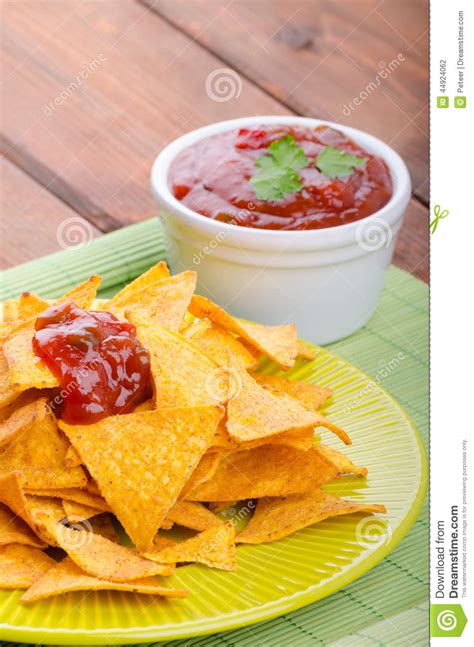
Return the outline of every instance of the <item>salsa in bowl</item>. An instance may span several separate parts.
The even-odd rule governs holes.
[[[392,180],[386,162],[358,145],[342,132],[326,125],[314,127],[289,125],[260,125],[250,128],[236,128],[209,136],[196,142],[181,152],[171,163],[169,181],[174,196],[184,205],[200,214],[221,222],[252,228],[276,230],[312,230],[347,224],[371,215],[386,205],[392,194]]]
[[[337,124],[293,116],[258,116],[219,122],[193,131],[175,140],[160,152],[154,163],[151,175],[152,191],[157,201],[167,243],[168,259],[174,272],[187,268],[199,270],[199,291],[242,318],[256,317],[268,324],[282,323],[286,318],[296,320],[301,335],[314,343],[325,344],[349,335],[367,322],[376,307],[386,270],[392,259],[395,242],[410,196],[411,184],[406,165],[394,150],[370,134]]]

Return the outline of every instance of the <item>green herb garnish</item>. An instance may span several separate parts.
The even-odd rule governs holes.
[[[367,158],[359,158],[341,149],[330,146],[326,146],[315,161],[315,166],[323,173],[330,178],[343,177],[349,176],[354,172],[354,168],[363,164],[367,161]]]
[[[280,139],[273,141],[269,147],[269,154],[262,155],[256,162],[256,166],[261,169],[249,180],[255,192],[257,199],[262,200],[280,200],[287,195],[300,191],[304,186],[297,172],[307,166],[309,162],[302,148],[295,144],[294,136],[287,135]]]

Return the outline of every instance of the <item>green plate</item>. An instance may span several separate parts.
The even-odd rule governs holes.
[[[233,573],[192,565],[179,568],[176,574],[166,579],[166,585],[184,587],[190,591],[186,600],[164,600],[120,592],[94,592],[70,593],[27,605],[20,604],[21,591],[0,591],[0,638],[20,642],[63,644],[119,644],[184,638],[232,629],[258,622],[289,612],[330,595],[359,577],[377,564],[398,544],[416,519],[426,494],[427,484],[427,462],[421,439],[407,416],[397,403],[367,376],[346,362],[319,348],[316,361],[297,366],[285,376],[333,387],[335,395],[324,413],[350,433],[354,445],[343,450],[355,463],[369,467],[369,477],[345,477],[327,487],[330,492],[356,500],[386,504],[388,515],[351,515],[331,519],[300,531],[289,537],[269,544],[240,546],[237,550],[238,570]],[[342,443],[329,432],[323,431],[320,437],[330,446],[341,449]],[[223,514],[245,523],[245,511],[237,508]],[[278,372],[274,365],[265,362],[263,372]]]

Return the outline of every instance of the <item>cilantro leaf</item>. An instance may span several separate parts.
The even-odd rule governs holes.
[[[354,172],[354,168],[363,164],[367,161],[367,158],[359,158],[341,149],[336,148],[329,145],[324,148],[315,161],[316,167],[327,176],[331,178],[342,177],[346,177],[350,175]]]
[[[281,200],[287,195],[300,191],[304,186],[297,172],[307,166],[309,162],[302,148],[295,144],[294,136],[288,135],[272,142],[269,147],[269,153],[261,156],[255,163],[256,167],[262,169],[250,178],[250,182],[259,200]]]

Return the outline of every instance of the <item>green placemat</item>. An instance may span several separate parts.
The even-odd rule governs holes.
[[[346,646],[378,645],[397,646],[428,644],[428,512],[426,503],[411,531],[396,549],[376,567],[346,588],[328,598],[276,619],[234,631],[194,639],[158,644],[196,646],[240,646],[249,645],[301,647],[321,645]],[[387,274],[384,291],[375,315],[361,331],[342,341],[327,347],[365,372],[397,399],[412,419],[428,446],[428,406],[429,402],[428,361],[428,287],[400,269],[391,267]],[[0,281],[0,299],[13,297],[26,288],[44,296],[57,296],[95,271],[103,276],[100,297],[109,295],[161,258],[166,257],[162,233],[158,221],[153,219],[98,238],[86,246],[57,253],[3,272]]]

